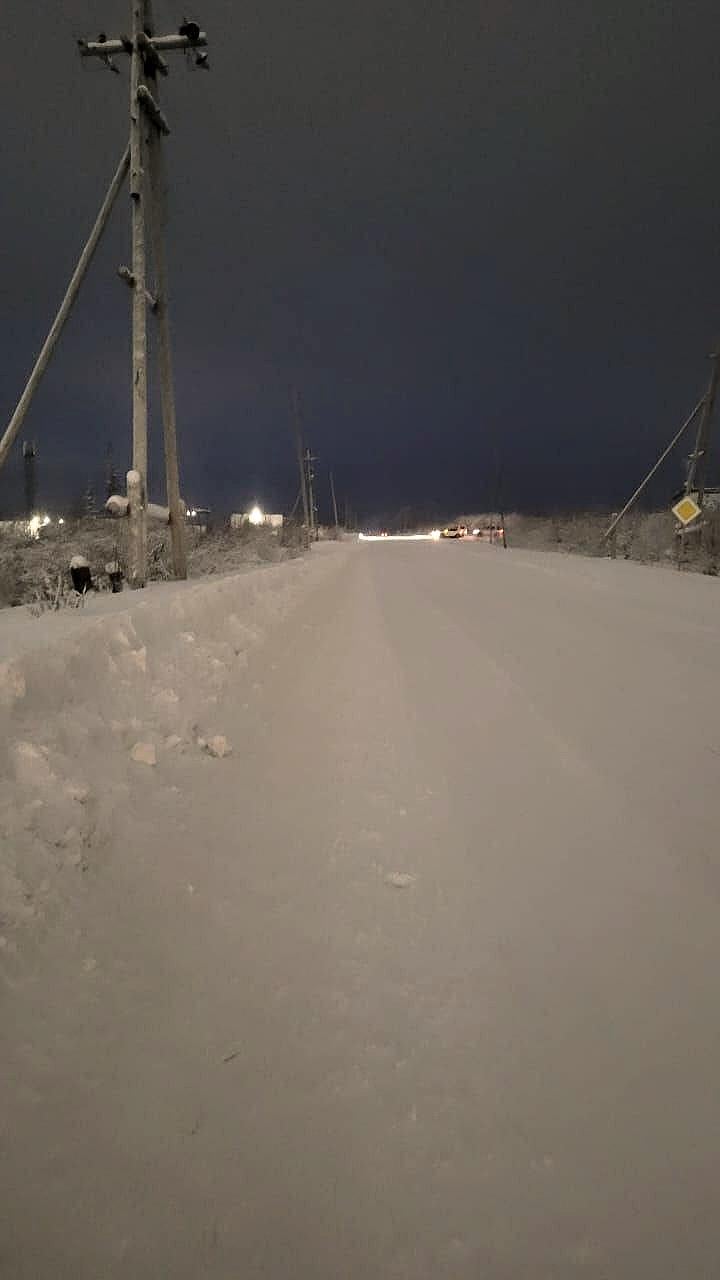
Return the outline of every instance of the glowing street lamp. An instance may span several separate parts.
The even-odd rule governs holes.
[[[40,530],[51,524],[51,518],[46,514],[42,515],[34,514],[27,523],[27,534],[34,540],[38,540],[40,535]]]
[[[256,505],[252,509],[248,515],[248,519],[251,524],[255,526],[259,526],[263,524],[265,519],[264,514],[260,508]]]

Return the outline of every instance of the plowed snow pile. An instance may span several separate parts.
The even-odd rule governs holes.
[[[331,547],[314,550],[311,558],[201,582],[158,585],[145,594],[96,597],[85,608],[34,618],[19,609],[0,613],[0,947],[16,950],[18,928],[29,921],[41,924],[54,913],[70,909],[78,889],[76,879],[100,856],[112,830],[114,812],[132,803],[133,789],[170,753],[205,753],[219,759],[233,751],[223,725],[223,691],[242,678],[251,651],[262,642],[268,630],[282,623],[305,593],[336,567],[342,552]]]

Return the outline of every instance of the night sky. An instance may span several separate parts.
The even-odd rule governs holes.
[[[204,75],[175,53],[161,93],[173,132],[167,143],[170,263],[183,491],[190,502],[229,512],[256,497],[271,508],[288,508],[297,490],[288,388],[297,385],[320,476],[332,465],[340,495],[367,517],[417,504],[449,513],[492,505],[501,461],[504,505],[535,509],[616,503],[636,482],[698,397],[709,375],[707,356],[720,329],[719,9],[708,0],[659,4],[636,0],[474,0],[364,0],[361,4],[204,1],[195,14],[209,34],[212,72]],[[75,38],[128,31],[130,6],[117,0],[6,1],[2,84],[3,194],[0,216],[3,310],[0,413],[5,427],[127,139],[127,58],[120,77],[76,57]],[[45,504],[73,498],[92,480],[99,484],[108,441],[123,472],[130,463],[129,293],[114,272],[129,256],[129,199],[124,194],[22,435],[38,442],[38,485]],[[0,482],[1,510],[21,505],[19,447]],[[185,8],[154,0],[157,31],[175,30]],[[654,493],[663,500],[682,478],[679,457]],[[150,496],[162,493],[162,470],[154,458]]]

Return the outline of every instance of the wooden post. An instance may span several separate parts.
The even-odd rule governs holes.
[[[159,330],[158,350],[165,461],[167,500],[169,509],[173,567],[176,578],[183,579],[187,578],[187,565],[185,531],[186,516],[180,490],[173,369],[168,306],[168,277],[164,233],[166,214],[164,161],[160,131],[153,129],[150,136],[148,151],[150,183],[150,220],[155,277],[156,312]],[[153,71],[149,76],[157,99],[156,77]]]
[[[138,94],[143,75],[143,62],[139,42],[146,20],[145,0],[132,0],[132,42],[130,88],[130,188],[132,215],[132,273],[134,281],[132,300],[132,409],[133,431],[133,470],[140,479],[133,486],[134,497],[131,501],[130,514],[133,527],[129,568],[129,582],[134,587],[144,587],[147,574],[147,527],[146,514],[147,492],[147,327],[145,221],[145,122]]]
[[[332,470],[329,474],[331,495],[334,515],[334,519],[336,534],[339,527],[338,509],[335,490],[333,473]]]
[[[6,461],[23,423],[33,397],[48,365],[77,296],[128,170],[130,158],[127,147],[113,178],[88,239],[83,249],[57,314],[8,426],[0,442],[0,470]]]

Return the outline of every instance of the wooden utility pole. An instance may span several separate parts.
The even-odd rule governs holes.
[[[708,388],[704,399],[693,452],[690,457],[685,486],[685,494],[697,493],[697,504],[702,508],[704,500],[711,421],[720,377],[720,352],[715,352],[711,357],[713,363]]]
[[[333,472],[330,471],[329,476],[331,496],[334,516],[334,521],[336,532],[338,531],[339,525],[338,509],[336,497]]]
[[[158,322],[160,385],[164,443],[167,501],[170,514],[170,530],[174,574],[179,579],[187,578],[187,564],[185,538],[186,513],[180,490],[173,369],[168,307],[168,277],[164,233],[166,223],[165,172],[161,127],[150,130],[148,153],[150,181],[152,250],[155,272],[155,310]],[[161,58],[145,58],[146,77],[152,90],[154,101],[159,108],[157,74],[165,65]],[[152,29],[152,20],[150,0],[146,0],[146,20]]]
[[[81,57],[98,59],[116,72],[115,57],[130,56],[130,140],[114,176],[53,323],[16,408],[0,442],[0,469],[7,459],[75,301],[129,169],[132,216],[132,270],[122,266],[118,273],[133,290],[132,335],[133,470],[128,474],[128,504],[130,520],[130,581],[137,586],[145,585],[147,566],[147,304],[158,315],[160,368],[168,500],[175,572],[178,577],[186,576],[184,548],[184,511],[180,497],[168,313],[167,269],[163,236],[164,182],[159,137],[170,132],[157,100],[157,74],[169,72],[163,54],[170,51],[194,52],[197,67],[208,68],[207,37],[196,22],[185,19],[176,34],[155,37],[152,25],[151,0],[131,0],[131,37],[78,41]],[[151,226],[158,294],[154,297],[148,293],[145,235],[147,206],[153,207]],[[154,97],[146,81],[156,90]]]
[[[496,496],[495,505],[499,518],[503,549],[507,549],[507,539],[505,519],[503,484],[504,477],[503,464],[503,459],[497,447],[495,451],[496,475]]]
[[[24,441],[22,447],[23,464],[25,488],[25,503],[24,510],[29,520],[36,512],[37,498],[36,470],[37,448],[36,443],[29,441]]]
[[[315,501],[313,481],[314,481],[314,473],[312,465],[315,460],[308,446],[305,451],[305,460],[306,483],[308,497],[309,515],[310,523],[309,528],[310,536],[313,541],[317,541],[319,537],[316,518],[317,512]]]
[[[147,327],[145,216],[147,185],[145,166],[147,126],[139,95],[145,68],[138,38],[144,33],[146,23],[145,0],[132,0],[132,44],[130,72],[130,177],[132,256],[132,468],[140,479],[131,485],[135,496],[129,507],[130,548],[128,577],[131,586],[140,587],[145,585],[147,570]]]
[[[299,395],[295,387],[292,394],[293,411],[297,452],[303,509],[306,547],[309,543],[310,521],[307,482],[302,434]]]
[[[147,341],[147,305],[158,317],[160,378],[166,469],[167,492],[175,576],[186,577],[184,538],[185,514],[180,494],[168,310],[168,287],[164,237],[164,177],[160,138],[171,131],[158,103],[157,75],[169,73],[163,54],[169,51],[194,51],[196,65],[207,69],[206,36],[195,21],[184,20],[176,34],[154,36],[151,0],[131,0],[131,37],[78,41],[81,57],[96,58],[115,71],[114,58],[127,54],[130,59],[130,143],[76,272],[85,269],[101,233],[128,168],[130,173],[132,269],[121,267],[119,273],[132,290],[132,465],[127,488],[130,537],[129,582],[136,587],[144,586],[147,574],[148,452]],[[146,228],[149,215],[156,283],[156,295],[150,295],[147,286]]]

